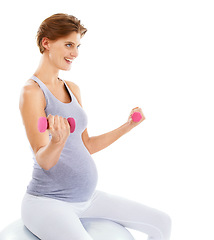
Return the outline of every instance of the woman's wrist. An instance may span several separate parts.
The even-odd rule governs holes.
[[[123,125],[126,133],[127,133],[133,129],[135,127],[131,124],[132,123],[128,121]]]

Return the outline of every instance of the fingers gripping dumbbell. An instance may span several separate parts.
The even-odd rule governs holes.
[[[40,117],[38,121],[38,129],[40,133],[41,131],[41,133],[46,131],[47,130],[49,126],[48,121],[46,117]],[[67,118],[67,120],[70,126],[70,133],[73,133],[75,130],[76,125],[75,122],[74,118]]]

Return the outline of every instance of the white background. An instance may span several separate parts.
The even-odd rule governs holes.
[[[20,91],[25,82],[35,71],[40,59],[40,54],[35,41],[36,32],[41,22],[52,14],[61,12],[71,14],[80,19],[88,31],[82,40],[78,59],[74,62],[70,72],[60,72],[60,77],[77,83],[81,90],[83,105],[89,119],[88,131],[91,136],[98,135],[116,128],[125,123],[132,108],[138,106],[142,108],[146,117],[145,121],[108,148],[93,155],[99,172],[98,189],[126,197],[163,211],[170,215],[173,223],[171,240],[214,239],[213,227],[214,205],[213,188],[214,180],[212,163],[214,159],[213,147],[214,141],[213,113],[214,93],[213,81],[214,51],[214,36],[213,32],[214,22],[212,1],[182,0],[176,1],[158,0],[142,1],[138,0],[78,1],[69,0],[51,1],[22,1],[8,1],[1,4],[1,13],[0,17],[1,27],[1,86],[0,91],[1,119],[0,197],[0,230],[20,217],[20,209],[21,201],[31,177],[33,162],[18,106]],[[141,235],[134,232],[136,239],[146,239],[146,235]]]

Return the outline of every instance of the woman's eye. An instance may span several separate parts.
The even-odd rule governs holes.
[[[74,44],[66,44],[66,47],[71,48],[73,45]],[[79,48],[81,46],[79,45],[76,47]]]

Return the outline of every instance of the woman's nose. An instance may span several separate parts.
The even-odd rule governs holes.
[[[75,58],[78,56],[78,49],[76,48],[71,52],[71,56]]]

